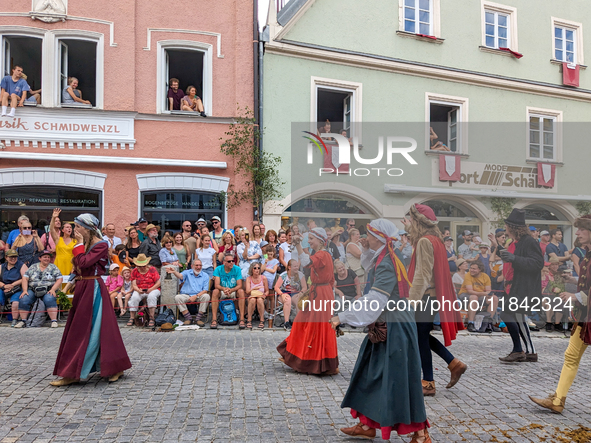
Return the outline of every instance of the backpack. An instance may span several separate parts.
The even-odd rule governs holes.
[[[37,298],[31,309],[31,313],[25,322],[26,327],[41,327],[45,322],[47,317],[46,308],[42,298]]]
[[[176,320],[173,310],[169,308],[167,309],[166,309],[161,313],[156,316],[155,321],[155,325],[157,326],[161,326],[166,323],[170,323],[173,324],[177,321]]]
[[[219,303],[219,314],[221,319],[219,323],[224,326],[230,326],[238,324],[238,320],[234,303],[232,300],[221,300]]]

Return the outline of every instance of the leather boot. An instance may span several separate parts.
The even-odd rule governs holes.
[[[451,373],[450,377],[450,381],[446,387],[448,389],[454,386],[458,382],[460,378],[464,373],[467,370],[468,366],[455,357],[449,365],[447,366]]]
[[[435,396],[436,392],[435,383],[434,381],[428,381],[422,380],[422,384],[423,392],[424,396]]]
[[[424,434],[423,436],[419,436],[418,432],[414,432],[412,440],[408,443],[418,443],[418,438],[425,437],[425,438],[423,443],[432,443],[432,441],[429,435],[428,429],[426,427],[424,430]]]
[[[364,438],[371,439],[375,438],[376,434],[376,430],[372,428],[367,429],[369,430],[364,430],[361,421],[354,426],[347,428],[341,428],[340,431],[347,435],[355,437],[360,437]]]
[[[560,404],[556,405],[555,401],[557,397],[555,392],[544,399],[540,399],[529,396],[530,399],[535,403],[556,413],[562,414],[564,408],[566,397],[559,398]]]

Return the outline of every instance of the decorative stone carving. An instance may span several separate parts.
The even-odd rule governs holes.
[[[52,23],[66,20],[67,10],[67,0],[33,0],[32,10],[28,15],[33,19],[37,19],[48,23]]]

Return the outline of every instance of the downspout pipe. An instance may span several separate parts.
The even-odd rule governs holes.
[[[256,122],[259,127],[258,149],[261,157],[263,156],[263,98],[263,60],[264,46],[259,29],[258,17],[259,11],[259,0],[254,0],[254,11],[255,17],[253,21],[254,23],[253,36],[254,58],[255,84],[254,92],[255,96],[254,100],[255,104],[255,114]],[[263,203],[260,203],[257,209],[258,213],[257,220],[262,221],[263,209]]]

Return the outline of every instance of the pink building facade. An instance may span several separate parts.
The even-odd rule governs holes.
[[[220,0],[213,3],[184,0],[169,2],[122,0],[115,2],[91,2],[83,0],[19,0],[4,3],[0,12],[0,36],[2,41],[1,76],[10,75],[13,65],[21,65],[32,90],[40,90],[39,105],[32,102],[17,109],[15,118],[3,117],[0,122],[0,228],[4,232],[14,227],[17,217],[26,213],[36,225],[48,220],[53,207],[61,207],[67,221],[80,212],[92,212],[105,223],[114,222],[118,228],[117,235],[122,236],[124,226],[142,217],[171,230],[179,230],[182,221],[220,216],[225,226],[252,221],[252,206],[228,210],[219,196],[235,180],[232,160],[219,153],[221,141],[239,107],[253,109],[254,95],[253,56],[253,3],[236,0]],[[192,84],[202,100],[207,118],[196,112],[169,110],[167,96],[170,78],[178,78],[182,91]],[[65,104],[62,97],[69,76],[78,78],[82,98],[90,101],[91,105]]]

